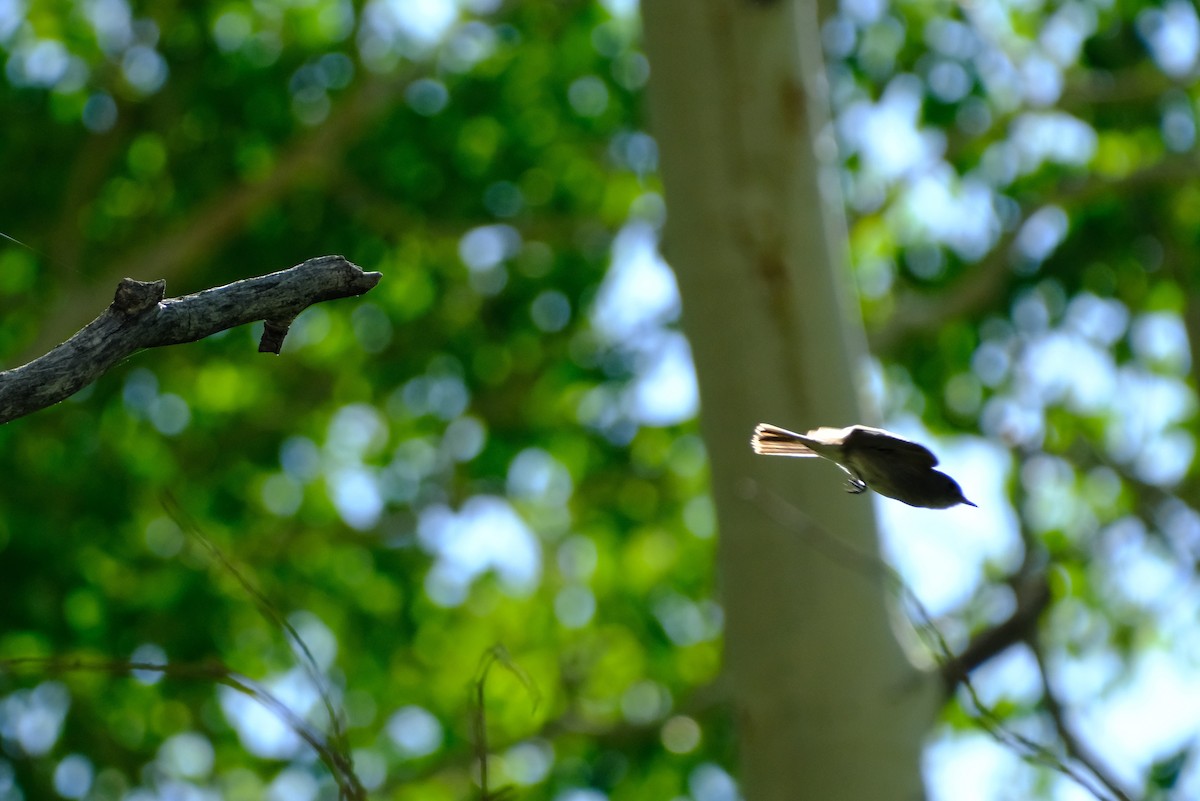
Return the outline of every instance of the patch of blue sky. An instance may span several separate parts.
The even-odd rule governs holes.
[[[649,222],[635,219],[622,228],[613,243],[611,264],[590,313],[591,324],[604,340],[633,354],[634,375],[617,400],[622,415],[641,425],[670,426],[693,418],[698,410],[698,389],[689,344],[683,334],[670,327],[680,315],[680,297],[674,274],[658,253],[658,237],[655,227]]]
[[[422,547],[436,559],[427,579],[426,590],[432,600],[444,606],[455,606],[462,602],[472,581],[490,569],[496,573],[505,591],[515,595],[523,595],[536,587],[541,575],[541,545],[531,528],[504,498],[479,494],[468,499],[457,512],[445,505],[431,505],[421,511],[417,525],[418,539]]]
[[[290,759],[307,747],[295,730],[276,713],[253,698],[230,687],[222,686],[217,689],[219,703],[226,718],[237,733],[244,748],[254,755],[268,759]],[[264,682],[263,686],[276,700],[300,719],[304,719],[320,702],[320,692],[304,669],[295,667]]]
[[[978,505],[978,509],[962,505],[943,511],[921,510],[874,494],[880,527],[882,552],[933,616],[950,613],[961,607],[981,588],[986,567],[997,566],[1011,570],[1019,565],[1022,553],[1015,514],[1009,503],[1005,486],[1012,462],[1006,450],[985,439],[966,437],[942,440],[933,437],[913,418],[889,420],[888,430],[926,444],[940,457],[940,468],[957,480],[968,498]]]
[[[1157,65],[1168,75],[1174,77],[1185,77],[1195,68],[1200,52],[1200,20],[1193,5],[1183,0],[1172,0],[1159,8],[1148,8],[1138,15],[1137,28]]]
[[[945,147],[945,136],[937,130],[919,128],[924,91],[922,81],[914,75],[904,74],[891,79],[878,102],[863,99],[852,103],[838,116],[836,123],[843,158],[856,154],[860,155],[864,172],[882,177],[886,181],[892,181],[930,166],[939,160]]]
[[[632,221],[623,227],[612,243],[610,267],[601,285],[590,313],[591,325],[607,340],[615,344],[636,345],[636,339],[654,329],[676,320],[680,312],[680,298],[674,274],[658,253],[656,232],[651,224],[641,221]]]

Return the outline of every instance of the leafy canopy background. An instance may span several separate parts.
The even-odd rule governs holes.
[[[655,196],[653,143],[639,129],[639,93],[648,75],[634,20],[588,3],[538,3],[429,18],[395,4],[34,4],[5,18],[5,175],[4,228],[38,250],[5,247],[0,257],[1,352],[14,364],[102,309],[118,276],[166,277],[171,295],[277,269],[331,251],[386,274],[372,297],[311,309],[296,322],[282,358],[259,358],[250,329],[136,357],[70,402],[0,429],[3,466],[0,655],[114,658],[202,666],[216,659],[321,720],[315,696],[280,632],[163,508],[164,492],[289,617],[330,677],[365,785],[386,797],[452,798],[469,792],[469,686],[487,649],[501,641],[541,694],[536,710],[521,683],[501,669],[489,677],[487,725],[503,761],[491,781],[555,788],[636,782],[645,798],[682,792],[690,772],[723,752],[724,725],[704,734],[686,717],[676,755],[661,745],[660,727],[718,668],[719,614],[711,600],[712,512],[705,504],[705,454],[692,425],[641,428],[625,384],[647,357],[595,328],[589,319],[615,233],[635,215],[647,227],[662,215]],[[332,780],[289,729],[209,681],[139,679],[88,671],[5,674],[0,792],[106,798],[206,787],[234,798],[306,798]],[[657,337],[665,319],[650,319],[638,335]]]
[[[502,642],[542,695],[535,710],[519,678],[499,669],[488,682],[494,784],[516,783],[523,797],[612,798],[730,798],[731,727],[706,690],[718,672],[720,616],[712,591],[712,513],[687,380],[660,383],[678,349],[673,295],[654,261],[624,274],[634,293],[602,288],[610,263],[632,265],[663,215],[640,98],[650,70],[629,8],[582,2],[349,3],[32,2],[0,10],[3,230],[33,245],[0,249],[0,354],[12,365],[46,350],[100,310],[120,277],[165,278],[176,295],[337,251],[386,278],[367,298],[314,308],[297,321],[281,359],[258,357],[252,330],[135,357],[68,403],[0,428],[0,657],[121,658],[203,668],[214,660],[257,679],[321,724],[317,699],[280,632],[163,508],[165,493],[289,617],[329,677],[364,784],[379,797],[438,799],[471,795],[469,683],[492,644]],[[1007,545],[980,558],[968,592],[940,611],[954,644],[1004,617],[1013,594],[998,578],[1031,554],[1047,564],[1054,600],[1034,639],[979,682],[1008,721],[1050,734],[1055,699],[1110,734],[1094,745],[1126,784],[1153,794],[1197,785],[1188,721],[1196,612],[1195,307],[1197,17],[1188,3],[849,3],[822,12],[852,251],[886,416],[991,437],[1010,508]],[[330,776],[288,728],[208,681],[34,669],[0,677],[0,797],[302,797],[333,793]],[[951,702],[931,765],[971,754],[970,720]],[[992,752],[1008,787],[1048,796],[1054,781]],[[1121,723],[1130,691],[1155,726]]]

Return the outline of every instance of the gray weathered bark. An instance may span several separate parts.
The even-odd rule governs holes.
[[[196,341],[219,331],[260,320],[266,323],[259,351],[278,353],[290,322],[308,306],[323,301],[360,295],[375,287],[382,274],[365,271],[338,255],[313,258],[290,269],[181,297],[164,300],[165,282],[140,282],[126,279],[119,284],[112,304],[101,315],[61,345],[23,366],[0,372],[0,424],[60,402],[87,385],[123,359],[142,349]]]

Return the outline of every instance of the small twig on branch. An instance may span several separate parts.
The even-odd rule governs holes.
[[[1016,599],[1015,608],[1008,618],[974,636],[963,650],[941,663],[940,670],[947,695],[951,695],[973,670],[1020,642],[1029,642],[1036,633],[1039,620],[1043,611],[1049,606],[1051,595],[1044,566],[1027,559],[1025,565],[1007,581],[1012,586]]]
[[[64,400],[93,381],[116,364],[139,350],[197,341],[220,331],[260,320],[267,321],[259,351],[278,353],[291,321],[304,309],[318,302],[361,295],[376,286],[382,276],[377,272],[367,272],[340,256],[322,256],[288,269],[177,298],[164,299],[165,281],[143,282],[126,279],[119,284],[112,304],[101,315],[57,348],[22,366],[0,373],[0,424],[19,418]]]

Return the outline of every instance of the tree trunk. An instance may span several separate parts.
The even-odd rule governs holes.
[[[643,0],[645,38],[651,65],[651,122],[659,141],[668,212],[664,252],[677,274],[700,385],[702,425],[709,448],[720,524],[719,575],[726,618],[726,667],[740,728],[742,788],[748,801],[920,799],[920,751],[938,701],[936,682],[912,669],[895,640],[887,611],[887,588],[872,563],[877,551],[871,499],[842,492],[843,474],[824,461],[755,457],[747,444],[755,423],[767,420],[793,429],[863,422],[855,386],[865,371],[865,337],[845,279],[844,230],[833,171],[817,155],[831,147],[814,3],[785,0]],[[870,558],[847,559],[843,543]],[[779,497],[796,507],[794,514],[778,503]]]

